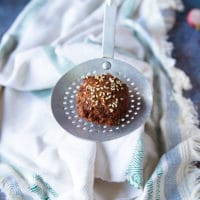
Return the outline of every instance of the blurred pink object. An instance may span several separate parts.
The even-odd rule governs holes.
[[[200,9],[195,8],[191,10],[190,11],[187,16],[187,21],[189,25],[197,30],[200,30]]]

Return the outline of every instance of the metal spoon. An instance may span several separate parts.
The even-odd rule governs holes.
[[[111,1],[107,0],[105,8],[103,31],[103,42],[102,47],[103,53],[103,57],[91,60],[78,65],[69,71],[59,80],[54,89],[52,95],[51,103],[53,115],[59,124],[69,133],[75,136],[86,139],[96,141],[104,141],[114,139],[131,133],[145,122],[149,115],[152,107],[152,93],[150,85],[143,75],[132,66],[119,60],[113,59],[114,49],[116,6],[115,1]],[[119,126],[114,126],[98,125],[87,121],[79,117],[76,110],[76,93],[83,79],[89,75],[96,75],[105,74],[109,73],[118,78],[125,83],[126,83],[129,89],[130,102],[130,107],[124,118],[122,118]]]

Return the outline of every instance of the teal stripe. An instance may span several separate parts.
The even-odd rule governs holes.
[[[58,197],[58,195],[56,191],[46,182],[44,180],[40,175],[36,174],[35,173],[34,178],[35,180],[45,188],[48,192],[49,193],[51,193],[54,197]]]
[[[18,44],[18,40],[16,36],[12,35],[7,35],[7,37],[4,37],[4,38],[1,43],[0,46],[0,66],[1,64],[3,65],[6,59],[8,59],[9,56],[14,50]]]
[[[147,198],[145,199],[149,200],[152,200],[153,198],[153,182],[151,177],[147,182],[146,184],[147,192]]]
[[[119,15],[126,18],[131,18],[134,14],[136,11],[138,7],[141,2],[140,0],[125,0],[121,7]]]
[[[161,166],[161,163],[160,163],[157,168],[156,171],[157,176],[156,189],[156,200],[162,200],[161,196],[160,192],[161,194],[161,179],[163,175],[163,170]]]
[[[42,99],[44,99],[50,97],[52,90],[53,89],[46,89],[42,90],[32,91],[32,94]]]
[[[53,190],[51,186],[46,182],[44,181],[42,177],[37,174],[36,173],[33,177],[35,181],[35,185],[34,183],[30,188],[31,192],[32,192],[38,195],[41,200],[51,200],[50,195],[53,195],[54,197],[58,197],[58,195],[55,190]]]
[[[45,46],[44,49],[46,53],[52,62],[53,64],[59,72],[59,73],[63,74],[65,73],[73,67],[75,65],[72,62],[65,57],[60,55],[58,55],[57,51],[56,53],[56,48],[53,46],[52,46],[48,45],[50,46]]]
[[[143,159],[144,155],[143,144],[143,139],[141,136],[138,140],[137,144],[135,149],[130,163],[126,173],[126,177],[129,184],[133,185],[135,188],[140,189],[143,187]]]
[[[40,6],[41,8],[43,4],[47,2],[44,0],[32,0],[25,8],[17,19],[13,24],[10,32],[5,34],[0,44],[0,65],[3,65],[6,61],[11,53],[12,53],[17,46],[18,44],[19,38],[23,36],[22,35],[24,30],[31,22],[30,21],[35,18],[34,17]]]
[[[27,169],[21,168],[13,164],[5,158],[1,156],[0,157],[0,164],[7,165],[8,167],[8,172],[6,171],[4,172],[0,171],[0,182],[0,187],[4,189],[4,192],[8,194],[8,196],[13,197],[9,199],[24,200],[24,196],[28,197],[28,195],[34,195],[29,193],[28,194],[24,194],[20,188],[21,184],[23,184],[23,188],[25,187],[31,192],[37,194],[39,198],[36,199],[40,200],[50,200],[50,197],[54,197],[52,198],[54,199],[58,197],[58,193],[51,187],[49,183],[48,183],[39,175]],[[7,175],[9,171],[10,176],[7,176]]]
[[[16,21],[19,23],[15,24],[14,22],[12,29],[13,27],[12,33],[10,34],[17,35],[19,37],[21,37],[25,28],[29,25],[30,25],[32,20],[34,20],[34,18],[38,11],[40,7],[42,7],[48,1],[44,0],[32,0],[25,8],[21,13],[17,19]],[[17,21],[18,20],[20,21]]]

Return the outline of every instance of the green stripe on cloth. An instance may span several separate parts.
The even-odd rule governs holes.
[[[24,31],[24,29],[32,22],[30,21],[35,19],[34,18],[38,11],[40,7],[42,7],[48,1],[44,0],[32,0],[24,9],[17,18],[15,22],[13,24],[11,29],[11,33],[8,33],[14,35],[15,35],[21,38]]]
[[[5,158],[1,156],[0,165],[0,191],[1,191],[5,194],[8,199],[15,200],[37,199],[38,200],[51,200],[56,199],[58,198],[58,194],[43,177],[39,175],[39,174],[27,169],[22,168],[9,161]]]
[[[122,5],[121,9],[120,10],[120,16],[127,18],[129,18],[133,16],[136,11],[138,7],[141,2],[140,0],[125,0],[123,4]]]
[[[156,188],[156,200],[160,200],[161,198],[160,191],[161,193],[161,178],[163,175],[163,170],[161,166],[161,164],[159,164],[156,170],[157,177]]]
[[[146,200],[152,200],[153,198],[153,180],[151,179],[149,179],[146,184],[147,192],[147,196]]]
[[[135,188],[140,189],[143,187],[143,160],[144,154],[143,143],[143,139],[140,135],[140,138],[139,138],[135,149],[130,163],[126,173],[126,178],[129,184],[133,185]]]
[[[58,197],[58,195],[54,189],[46,182],[44,181],[42,177],[37,174],[36,173],[33,177],[35,181],[35,182],[30,188],[31,192],[36,193],[39,197],[42,200],[50,200],[51,198],[50,199],[50,194],[55,197]]]
[[[17,18],[11,27],[11,29],[4,35],[0,44],[0,66],[4,64],[8,58],[9,56],[14,50],[17,47],[19,39],[22,35],[24,31],[28,24],[30,24],[32,19],[34,19],[34,17],[40,6],[41,8],[43,4],[47,2],[44,0],[32,0],[25,8]]]
[[[63,56],[59,53],[58,52],[58,47],[51,46],[49,45],[50,46],[45,46],[44,49],[46,53],[52,62],[53,64],[59,72],[60,73],[62,74],[65,73],[75,65],[69,60],[65,57]]]

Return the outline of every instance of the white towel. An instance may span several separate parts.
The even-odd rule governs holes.
[[[182,140],[178,138],[176,144],[170,136],[174,132],[168,133],[168,112],[166,108],[167,102],[162,107],[164,111],[161,124],[162,140],[163,149],[158,149],[159,144],[157,131],[158,113],[155,109],[160,107],[154,105],[154,115],[147,121],[146,126],[142,126],[131,134],[115,140],[101,143],[86,141],[75,137],[66,132],[57,124],[51,112],[50,104],[51,90],[61,76],[75,65],[90,59],[101,57],[101,44],[104,3],[100,0],[69,1],[59,0],[54,1],[35,0],[30,2],[3,38],[1,45],[0,58],[0,84],[4,87],[3,96],[3,101],[1,147],[2,163],[0,173],[1,180],[0,188],[12,199],[48,199],[71,200],[86,200],[149,199],[169,199],[166,193],[170,188],[166,183],[170,165],[173,160],[168,159],[174,146],[185,146],[178,151],[184,150],[186,145],[180,144]],[[118,16],[116,34],[116,49],[115,57],[132,65],[142,72],[153,86],[154,71],[152,58],[145,62],[150,47],[157,59],[162,63],[171,77],[175,72],[178,77],[188,80],[182,72],[174,69],[174,60],[167,56],[172,47],[166,41],[166,27],[171,26],[171,21],[166,23],[161,13],[162,9],[182,9],[182,5],[179,1],[159,2],[155,0],[137,1],[126,1],[118,0]],[[174,195],[186,199],[186,195],[190,194],[190,190],[180,192],[178,181],[182,181],[183,177],[173,177],[172,184],[176,186]],[[175,87],[179,87],[175,96],[172,100],[176,102],[179,97],[183,103],[177,106],[190,105],[182,96],[180,91],[185,87],[189,87],[189,84],[177,84],[174,79]],[[195,125],[195,112],[192,105],[187,108],[192,112],[189,118],[193,118],[190,131],[200,132]],[[162,84],[164,97],[162,101],[167,101],[168,97],[165,91],[171,90],[164,77]],[[174,170],[175,175],[178,176],[182,165],[177,161]],[[182,122],[178,121],[181,130],[180,135],[185,138],[189,137],[183,130]],[[16,181],[14,185],[16,189],[12,192],[10,177]],[[158,164],[160,155],[169,152],[164,156]],[[133,32],[140,33],[139,37],[134,37]],[[161,77],[167,76],[161,71]]]

